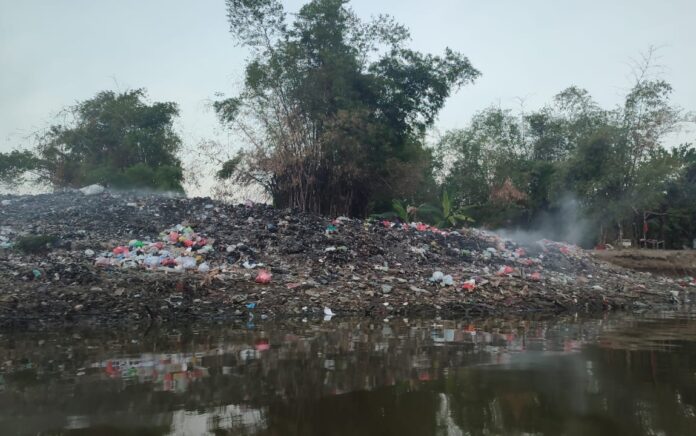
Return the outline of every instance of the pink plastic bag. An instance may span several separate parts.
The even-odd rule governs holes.
[[[263,284],[267,284],[271,282],[271,280],[272,274],[265,270],[260,270],[255,280],[257,284],[258,283]]]

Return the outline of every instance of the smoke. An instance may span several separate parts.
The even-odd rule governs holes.
[[[546,239],[585,246],[592,245],[593,232],[591,230],[592,222],[583,215],[581,204],[574,195],[568,194],[561,198],[552,209],[537,216],[527,229],[515,228],[494,230],[497,234],[504,238],[526,245],[532,244],[539,240]]]

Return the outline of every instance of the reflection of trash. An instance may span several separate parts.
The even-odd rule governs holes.
[[[256,351],[266,351],[270,350],[270,345],[268,341],[269,340],[263,339],[256,342],[255,347]]]

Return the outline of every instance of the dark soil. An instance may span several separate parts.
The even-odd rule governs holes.
[[[628,249],[624,250],[600,250],[593,252],[596,258],[627,268],[640,271],[645,271],[670,276],[677,277],[692,276],[696,275],[696,250],[670,250],[648,249]]]

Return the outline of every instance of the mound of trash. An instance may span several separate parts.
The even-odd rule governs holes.
[[[661,308],[688,304],[692,297],[694,280],[668,278],[630,271],[596,260],[591,253],[569,244],[545,240],[526,246],[479,229],[442,230],[423,224],[319,216],[257,204],[232,205],[205,198],[191,198],[116,192],[94,189],[33,196],[3,196],[0,202],[0,324],[24,322],[76,322],[82,320],[107,323],[155,320],[225,319],[231,317],[369,314],[376,316],[462,315],[467,316],[512,313]]]

